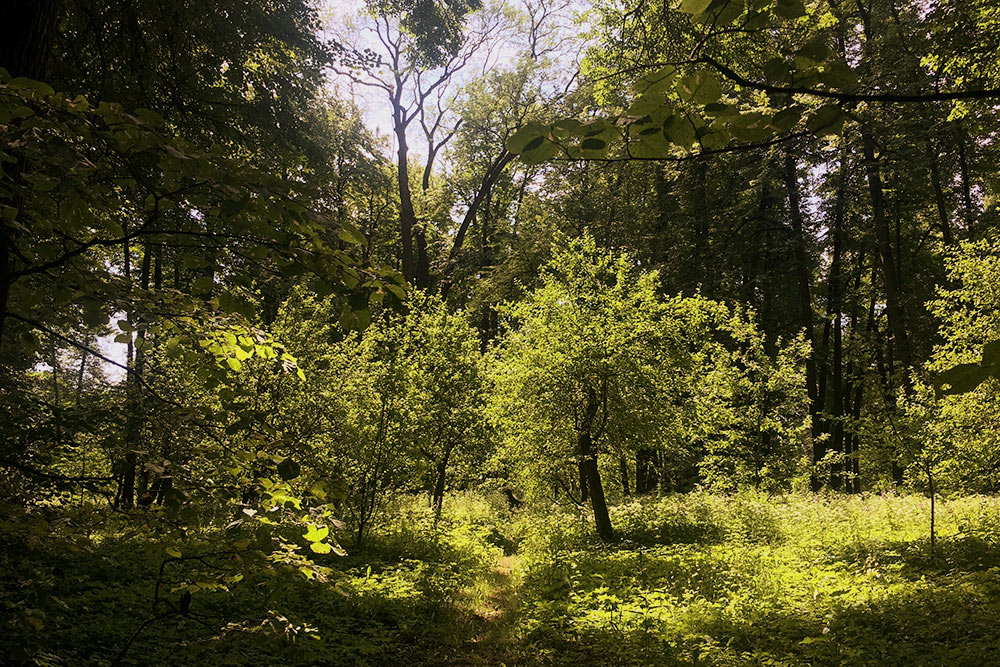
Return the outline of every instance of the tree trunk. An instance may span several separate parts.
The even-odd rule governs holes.
[[[960,182],[961,183],[964,214],[967,237],[974,237],[974,230],[977,217],[975,213],[971,193],[971,176],[966,144],[967,135],[963,131],[963,135],[959,137],[957,143],[959,154]]]
[[[12,77],[44,78],[48,59],[55,32],[56,21],[60,4],[59,0],[9,0],[4,11],[4,19],[0,24],[0,66],[7,70]]]
[[[826,452],[820,437],[824,428],[821,417],[823,407],[817,369],[817,359],[823,351],[817,349],[813,319],[810,275],[806,252],[806,242],[798,188],[797,167],[795,160],[791,153],[785,153],[785,176],[791,225],[795,236],[794,252],[800,316],[800,325],[805,331],[811,350],[806,360],[806,380],[812,426],[813,448],[814,463],[822,459]],[[822,486],[822,481],[814,476],[811,483],[814,492]],[[835,250],[834,263],[837,261]]]
[[[640,495],[650,493],[655,489],[656,483],[655,475],[656,471],[655,460],[656,454],[654,450],[647,448],[639,448],[636,453],[635,493]]]
[[[951,227],[951,223],[946,203],[941,180],[938,157],[938,152],[934,149],[932,141],[928,138],[926,145],[930,166],[930,173],[931,181],[934,192],[939,221],[939,226],[944,243],[949,246],[953,246],[955,242]]]
[[[905,310],[901,297],[901,291],[897,276],[892,247],[889,223],[885,210],[882,180],[878,161],[874,153],[876,145],[867,130],[862,130],[863,148],[873,212],[873,221],[876,233],[879,260],[885,293],[888,321],[895,348],[904,373],[904,387],[909,391],[908,374],[912,367],[912,355],[907,330]]]
[[[24,77],[43,80],[54,35],[60,2],[56,0],[11,0],[6,3],[0,26],[0,65],[13,77]],[[15,226],[11,226],[4,218],[0,218],[0,348],[3,340],[14,267],[14,250]],[[7,178],[14,183],[21,182],[21,174],[26,166],[22,159],[7,168]],[[10,206],[18,212],[14,222],[20,224],[22,201],[0,198],[0,205]]]
[[[833,326],[834,337],[833,354],[833,402],[832,411],[835,416],[831,436],[831,449],[835,454],[844,455],[844,435],[843,366],[842,341],[842,314],[838,305]],[[836,490],[842,490],[842,474],[844,467],[843,462],[834,462],[831,468],[831,487]]]
[[[437,463],[436,470],[436,480],[433,492],[433,503],[435,515],[435,520],[439,520],[441,515],[443,504],[443,499],[446,483],[446,473],[452,447],[448,446],[444,450],[440,459]]]
[[[591,390],[588,394],[586,410],[577,435],[577,448],[581,463],[581,482],[585,481],[589,494],[594,515],[597,533],[603,541],[608,542],[614,540],[614,534],[598,467],[596,454],[593,450],[592,433],[593,423],[599,408],[599,403],[595,392]]]
[[[394,100],[394,123],[398,146],[397,157],[397,182],[400,198],[400,224],[402,267],[402,273],[407,282],[414,283],[417,275],[413,252],[413,239],[417,224],[409,183],[408,158],[408,146],[406,136],[406,126],[401,118],[404,111]]]
[[[140,329],[133,344],[131,336],[127,347],[127,374],[126,378],[127,408],[125,432],[125,460],[118,500],[119,505],[124,508],[130,508],[134,506],[136,498],[145,492],[145,488],[136,489],[138,456],[141,445],[142,411],[142,376],[145,357],[145,331]],[[145,245],[140,273],[140,286],[144,291],[149,289],[151,258],[150,247]],[[131,268],[129,243],[125,241],[124,248],[125,259],[124,263],[126,280],[131,284]],[[127,319],[134,332],[138,324],[134,311],[129,311]]]
[[[623,492],[623,496],[626,497],[630,496],[629,469],[627,459],[624,455],[619,458],[619,468]]]

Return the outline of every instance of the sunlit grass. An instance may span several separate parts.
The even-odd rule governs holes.
[[[289,664],[364,665],[877,665],[985,665],[984,656],[1000,655],[1000,500],[977,495],[938,502],[936,552],[930,551],[928,500],[921,496],[766,495],[747,492],[729,496],[700,493],[646,499],[613,507],[612,516],[620,540],[606,545],[595,538],[589,516],[574,507],[528,507],[511,513],[502,497],[455,493],[437,522],[423,497],[399,498],[389,521],[345,557],[323,557],[330,576],[314,581],[281,569],[252,571],[230,591],[199,591],[191,604],[198,617],[170,617],[139,635],[124,664],[214,664],[221,659]],[[36,656],[71,656],[75,664],[107,664],[147,611],[153,578],[169,540],[144,541],[141,531],[116,529],[71,552],[48,553],[44,534],[31,543],[30,557],[49,564],[24,590],[32,624],[24,632],[46,643]]]

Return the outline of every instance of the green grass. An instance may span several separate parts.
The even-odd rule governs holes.
[[[970,497],[940,504],[938,545],[933,557],[928,544],[928,500],[918,497],[842,497],[737,495],[729,497],[695,494],[617,507],[612,517],[621,528],[621,543],[609,547],[594,543],[584,530],[529,534],[518,641],[536,664],[571,664],[589,660],[608,664],[799,665],[973,665],[1000,655],[1000,630],[992,620],[1000,617],[1000,535],[995,531],[1000,505],[992,498]]]
[[[573,509],[541,506],[510,514],[501,499],[462,494],[448,499],[443,520],[436,525],[423,499],[400,502],[393,521],[375,531],[369,544],[345,557],[320,557],[331,570],[327,578],[310,580],[283,569],[255,568],[228,591],[203,591],[193,596],[191,617],[170,616],[142,630],[122,664],[517,665],[988,665],[1000,655],[1000,500],[986,497],[965,497],[939,502],[937,552],[929,552],[927,499],[916,496],[713,495],[698,493],[620,505],[611,514],[621,540],[609,546],[596,541],[588,516]],[[163,548],[145,534],[120,530],[67,546],[54,534],[38,534],[14,544],[5,532],[0,597],[6,608],[0,651],[11,664],[108,665],[147,614]]]

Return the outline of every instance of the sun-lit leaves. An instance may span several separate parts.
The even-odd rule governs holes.
[[[722,94],[722,88],[718,77],[714,74],[705,70],[700,70],[694,73],[684,76],[678,81],[677,92],[682,100],[698,104],[706,104],[718,101]]]
[[[308,542],[319,542],[325,539],[329,533],[329,528],[324,526],[318,526],[315,524],[308,524],[308,531],[303,536]]]

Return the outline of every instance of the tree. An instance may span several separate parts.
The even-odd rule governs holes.
[[[494,355],[492,417],[500,429],[506,449],[522,469],[522,476],[547,485],[556,485],[567,493],[574,483],[566,478],[570,462],[580,475],[576,488],[584,501],[589,496],[599,537],[607,541],[614,537],[598,460],[612,451],[622,439],[655,429],[650,403],[657,376],[655,273],[638,271],[627,254],[615,254],[599,249],[590,235],[580,239],[564,239],[553,247],[553,258],[543,267],[542,284],[522,302],[508,307],[500,315],[510,319],[509,330]]]
[[[468,67],[502,28],[502,16],[496,9],[482,10],[479,2],[433,2],[420,0],[399,2],[391,0],[366,3],[365,29],[359,33],[372,39],[370,44],[340,36],[341,66],[338,71],[356,84],[383,93],[389,105],[396,148],[396,180],[400,204],[401,270],[406,280],[421,288],[429,287],[430,271],[426,233],[417,217],[411,183],[409,130],[416,120],[426,140],[426,156],[420,191],[428,191],[436,158],[458,129],[461,121],[447,112],[449,89],[457,74]]]

